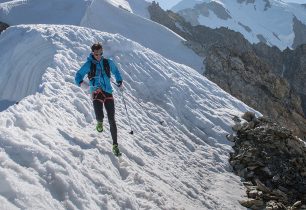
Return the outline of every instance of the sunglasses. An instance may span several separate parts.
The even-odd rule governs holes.
[[[102,56],[103,53],[97,53],[99,54],[93,53],[93,55],[99,57],[97,56]]]

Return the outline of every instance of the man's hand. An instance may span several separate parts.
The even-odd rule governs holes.
[[[82,90],[87,91],[89,88],[89,84],[86,82],[82,81],[80,84],[81,89],[84,89]]]

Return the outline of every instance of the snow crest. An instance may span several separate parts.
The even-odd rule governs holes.
[[[0,37],[1,51],[7,53],[0,61],[2,81],[3,71],[10,74],[10,82],[5,83],[5,88],[1,87],[0,96],[12,100],[20,100],[19,104],[12,105],[0,114],[0,208],[19,209],[217,209],[243,209],[237,201],[246,193],[238,178],[231,171],[228,160],[231,147],[225,139],[225,134],[231,131],[232,117],[250,109],[244,104],[223,91],[216,85],[189,67],[166,59],[160,55],[122,36],[74,26],[56,25],[22,25],[8,28]],[[130,127],[117,89],[114,91],[120,148],[124,155],[119,161],[111,152],[111,141],[108,123],[105,119],[105,132],[99,134],[95,132],[95,119],[89,94],[74,84],[74,75],[90,52],[89,46],[96,41],[100,41],[104,44],[105,56],[113,59],[121,71],[124,79],[124,93],[135,135],[128,134]],[[18,60],[9,65],[6,59],[13,59],[18,55]],[[23,91],[17,92],[17,85]]]

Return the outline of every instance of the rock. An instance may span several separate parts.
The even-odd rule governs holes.
[[[268,175],[268,176],[272,176],[272,173],[268,167],[265,167],[260,170],[262,171]]]
[[[253,190],[249,192],[248,195],[250,198],[256,198],[258,195],[258,191],[257,190]]]
[[[242,117],[244,119],[248,122],[251,122],[254,118],[255,120],[255,113],[247,111],[247,112],[244,113]]]
[[[281,197],[287,200],[288,200],[287,197],[287,195],[285,193],[278,189],[272,191],[273,194]]]
[[[9,25],[5,23],[1,22],[0,23],[0,33],[4,30],[9,27]]]
[[[263,204],[264,204],[262,200],[250,199],[245,200],[239,201],[240,204],[248,208],[252,207],[253,206],[263,206]]]
[[[298,201],[294,203],[293,206],[293,207],[297,208],[301,206],[302,204],[302,202],[300,201]]]
[[[259,179],[255,179],[255,181],[257,185],[257,189],[264,192],[271,192],[270,189],[265,186]]]
[[[284,187],[280,186],[277,188],[283,192],[287,193],[288,191],[288,189]]]
[[[241,122],[241,120],[238,116],[234,116],[233,119],[234,122],[239,123]]]
[[[252,182],[243,182],[243,183],[246,187],[251,186],[252,187],[253,186]],[[256,189],[255,187],[254,189]]]
[[[254,170],[258,168],[259,167],[261,166],[256,165],[254,166],[249,166],[247,167],[248,169],[253,171]]]
[[[300,208],[300,210],[306,210],[306,205],[302,205]]]
[[[232,127],[233,131],[237,132],[238,131],[242,129],[242,125],[239,123],[236,124]]]
[[[235,140],[235,136],[231,134],[227,134],[226,137],[229,141],[234,142]]]

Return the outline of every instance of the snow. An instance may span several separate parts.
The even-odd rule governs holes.
[[[88,27],[102,31],[106,31],[112,33],[117,33],[137,42],[146,47],[151,49],[167,58],[179,63],[187,65],[202,73],[203,71],[203,65],[202,58],[196,54],[184,44],[184,39],[167,28],[148,19],[149,15],[147,8],[149,3],[143,0],[54,0],[50,1],[32,0],[15,0],[7,2],[0,3],[0,20],[10,25],[27,24],[65,24]]]
[[[19,100],[19,104],[12,105],[0,113],[0,209],[182,209],[244,209],[237,201],[246,194],[239,178],[232,173],[228,160],[231,145],[224,136],[231,131],[232,117],[252,109],[223,91],[216,85],[188,66],[176,63],[149,49],[118,34],[113,34],[76,26],[60,25],[19,25],[8,28],[0,35],[1,57],[0,63],[1,67],[0,76],[2,85],[4,76],[10,73],[10,81],[0,88],[0,99]],[[101,134],[95,132],[95,119],[89,94],[74,84],[74,76],[90,51],[89,47],[96,39],[104,43],[105,56],[113,59],[121,71],[124,81],[124,93],[131,120],[134,135],[128,134],[130,127],[117,89],[114,91],[119,142],[123,155],[122,159],[117,159],[111,152],[111,141],[108,123],[105,119],[105,131]],[[22,89],[16,91],[16,84]]]
[[[58,24],[71,24],[75,25],[79,23],[85,12],[86,6],[90,2],[87,0],[54,0],[50,1],[32,0],[15,0],[11,1],[0,3],[0,17],[1,21],[6,23],[10,25],[25,24],[35,23]]]
[[[30,0],[0,0],[0,20],[14,26],[7,28],[0,36],[0,209],[166,209],[245,209],[237,202],[245,196],[245,191],[239,177],[234,175],[228,161],[231,144],[225,137],[231,130],[233,116],[240,115],[247,110],[255,111],[223,91],[215,84],[209,81],[201,74],[202,60],[184,45],[181,37],[160,25],[148,20],[147,1],[137,0],[56,0],[52,1]],[[74,75],[86,59],[90,51],[90,46],[97,41],[103,42],[104,56],[113,59],[121,71],[124,81],[124,95],[131,120],[131,128],[118,89],[114,88],[119,145],[124,157],[118,159],[111,152],[112,141],[110,135],[108,120],[104,121],[104,132],[100,134],[95,131],[95,118],[89,93],[74,84]],[[129,134],[130,129],[134,130],[134,135]]]
[[[150,17],[147,7],[148,9],[148,7],[151,3],[147,1],[143,0],[128,0],[132,13],[136,14],[147,19],[150,19]]]
[[[294,40],[293,21],[295,15],[300,21],[306,25],[306,9],[302,5],[295,3],[286,3],[282,1],[270,0],[271,8],[265,9],[266,2],[262,0],[255,1],[255,3],[238,3],[237,1],[229,0],[211,0],[217,2],[223,6],[232,18],[225,20],[218,18],[211,9],[208,17],[199,14],[198,20],[199,24],[207,26],[211,28],[227,27],[244,35],[244,37],[252,43],[257,43],[261,40],[257,39],[257,35],[263,35],[264,37],[270,45],[274,45],[283,50],[284,49],[292,46]],[[177,12],[186,9],[192,9],[197,4],[211,2],[208,0],[183,0],[171,9]],[[253,31],[249,32],[238,24],[241,23],[249,28]],[[280,39],[280,40],[274,35],[275,33]]]
[[[183,39],[165,27],[161,26],[161,25],[144,18],[140,18],[140,16],[136,16],[117,7],[112,6],[104,1],[93,1],[82,21],[81,24],[83,26],[113,33],[118,33],[132,40],[136,41],[144,46],[149,48],[174,61],[185,64],[194,68],[201,72],[202,63],[202,59],[193,52],[193,51],[182,44]],[[102,21],[97,21],[98,19]]]

